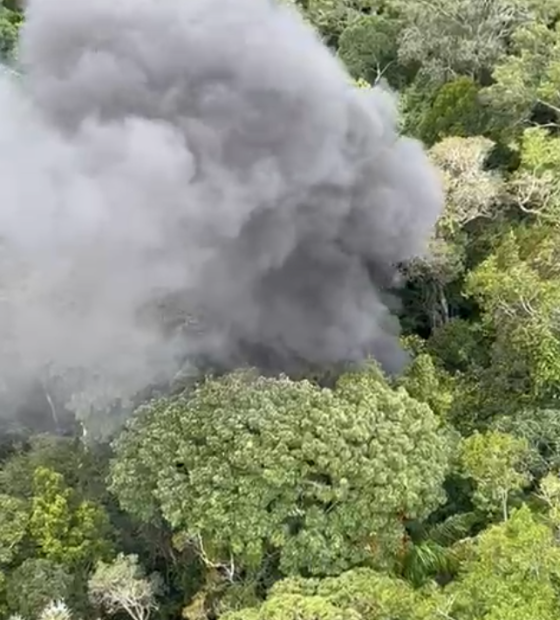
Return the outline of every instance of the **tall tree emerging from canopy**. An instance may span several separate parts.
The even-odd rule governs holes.
[[[334,390],[322,389],[306,381],[261,378],[247,372],[204,381],[188,398],[156,401],[143,409],[116,443],[116,457],[112,469],[112,486],[124,508],[144,519],[154,518],[160,511],[180,538],[196,543],[202,558],[211,565],[221,565],[233,575],[237,567],[257,568],[268,553],[277,556],[282,573],[337,574],[362,562],[385,563],[399,550],[403,517],[423,517],[442,501],[441,485],[447,469],[448,443],[431,408],[411,398],[404,389],[392,390],[374,367],[367,371],[342,376]]]
[[[517,25],[524,22],[528,15],[527,2],[519,0],[421,0],[413,2],[406,0],[394,0],[393,4],[401,9],[403,19],[408,25],[402,32],[399,53],[401,61],[419,64],[422,78],[434,83],[441,83],[465,75],[484,81],[489,78],[494,63],[503,55],[509,37]]]

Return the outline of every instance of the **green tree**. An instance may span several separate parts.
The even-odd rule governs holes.
[[[459,579],[445,589],[448,598],[447,615],[457,620],[477,620],[484,618],[495,620],[554,620],[560,612],[560,601],[557,588],[560,566],[560,551],[552,530],[546,525],[538,521],[525,506],[513,513],[508,521],[484,531],[472,546],[469,559],[463,564]]]
[[[552,524],[556,529],[557,532],[560,527],[560,478],[557,473],[550,472],[540,481],[539,496],[545,503],[549,511],[549,516]]]
[[[350,608],[341,610],[320,596],[306,596],[295,594],[288,594],[277,597],[271,598],[257,610],[251,608],[224,614],[224,620],[349,620],[362,620],[362,616]]]
[[[510,230],[497,245],[495,251],[469,274],[464,291],[476,300],[482,311],[482,320],[496,333],[490,350],[491,364],[487,371],[487,385],[484,389],[487,403],[497,413],[503,414],[529,408],[553,408],[560,380],[560,341],[558,337],[557,309],[560,302],[560,282],[557,263],[558,229],[552,226],[520,226]]]
[[[345,64],[351,75],[357,78],[362,78],[373,84],[384,78],[391,86],[396,88],[402,85],[407,77],[398,61],[398,36],[400,25],[398,21],[382,15],[375,14],[362,17],[352,22],[341,34],[338,46],[338,55]]]
[[[7,600],[10,611],[21,614],[26,618],[34,618],[40,613],[54,600],[67,600],[70,596],[73,583],[72,577],[65,571],[63,567],[54,562],[44,559],[27,559],[8,575],[6,588],[7,594]]]
[[[426,352],[449,373],[455,377],[460,373],[467,373],[471,370],[488,365],[490,361],[488,354],[488,349],[492,342],[491,334],[486,331],[481,323],[459,318],[453,318],[433,331],[429,339],[426,343]]]
[[[493,82],[484,93],[486,98],[493,108],[493,119],[502,128],[510,128],[507,134],[517,134],[529,121],[533,120],[545,125],[557,123],[560,100],[559,94],[560,78],[560,31],[557,25],[558,6],[553,2],[531,2],[531,17],[523,21],[513,30],[507,54],[501,56],[493,71]]]
[[[68,485],[84,496],[103,502],[108,501],[108,495],[105,485],[106,471],[108,460],[101,446],[86,447],[79,438],[62,437],[43,434],[33,436],[6,461],[2,465],[0,472],[0,491],[5,494],[28,499],[32,498],[35,470],[41,467],[51,469],[61,474]]]
[[[452,405],[455,392],[455,384],[452,377],[434,362],[434,358],[425,352],[416,355],[397,382],[397,385],[402,385],[412,397],[421,402],[427,403],[433,412],[445,420]]]
[[[432,332],[449,322],[464,302],[463,291],[457,290],[450,295],[452,284],[461,281],[464,275],[471,242],[469,230],[495,221],[504,213],[505,180],[499,172],[487,169],[486,162],[495,144],[490,140],[479,136],[469,138],[449,137],[434,145],[429,152],[431,160],[439,170],[445,194],[445,207],[434,232],[428,256],[420,257],[409,262],[403,269],[408,282],[405,306],[409,321],[415,316],[416,327],[420,326]]]
[[[252,608],[225,614],[222,620],[264,620],[270,618],[281,620],[289,619],[298,620],[387,620],[427,620],[435,610],[434,602],[422,592],[413,590],[407,582],[367,569],[357,569],[345,573],[336,578],[318,579],[288,579],[277,583],[272,589],[266,602],[256,609]]]
[[[29,525],[31,535],[45,558],[70,567],[94,561],[110,552],[111,546],[107,538],[109,530],[108,518],[102,507],[87,500],[80,500],[72,490],[65,485],[62,475],[46,468],[38,468],[35,473],[34,488]]]
[[[471,77],[462,76],[445,83],[439,88],[435,92],[429,106],[426,107],[415,132],[422,140],[430,146],[446,137],[473,137],[484,134],[489,125],[490,120],[487,108],[480,99],[480,88]]]
[[[492,68],[505,51],[508,37],[517,25],[526,19],[526,11],[517,0],[417,0],[413,1],[401,0],[394,0],[394,4],[399,7],[407,25],[402,34],[399,51],[401,62],[420,63],[420,71],[424,80],[441,84],[462,75],[481,80],[487,79]]]
[[[319,33],[326,44],[333,49],[338,48],[339,37],[348,25],[361,17],[364,13],[368,13],[384,4],[383,0],[374,3],[370,0],[288,0],[299,8],[307,20]]]
[[[29,516],[29,507],[25,501],[8,495],[0,495],[0,564],[9,564],[17,553],[20,544],[26,535]]]
[[[9,61],[13,60],[18,39],[19,30],[22,20],[21,13],[6,7],[3,2],[0,5],[0,60],[4,61]]]
[[[267,379],[240,372],[219,379],[205,381],[186,399],[155,401],[143,415],[141,423],[132,423],[115,445],[117,457],[113,465],[112,486],[126,508],[144,515],[144,498],[151,492],[173,529],[198,547],[201,556],[209,566],[219,564],[231,574],[237,567],[258,567],[268,553],[276,549],[283,573],[306,571],[317,574],[335,574],[364,561],[388,561],[398,549],[402,533],[401,517],[425,515],[443,499],[441,486],[447,467],[448,445],[438,421],[427,405],[415,401],[403,390],[392,390],[377,370],[342,376],[334,391],[319,388],[306,381],[295,382],[285,378]],[[149,470],[147,477],[138,478],[138,467]]]
[[[7,598],[6,594],[7,577],[5,572],[0,570],[0,613],[3,617],[7,617],[8,613]]]
[[[503,519],[507,521],[509,510],[509,500],[512,493],[520,491],[530,483],[531,479],[527,471],[527,465],[529,454],[529,446],[526,440],[496,431],[492,431],[482,434],[478,432],[463,440],[461,448],[460,461],[464,472],[475,480],[477,487],[475,493],[475,501],[484,509],[501,509]]]
[[[529,461],[530,473],[536,478],[541,478],[551,472],[560,470],[560,415],[558,410],[552,409],[528,409],[519,411],[511,415],[502,416],[496,419],[493,426],[496,430],[522,438],[527,442],[531,450]]]
[[[534,127],[525,130],[520,138],[519,151],[519,166],[511,176],[508,182],[508,191],[512,201],[522,212],[542,221],[550,222],[556,225],[560,220],[560,138],[551,136],[549,131],[541,127]]]

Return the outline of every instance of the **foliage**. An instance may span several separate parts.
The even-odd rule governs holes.
[[[302,570],[320,574],[333,574],[366,560],[386,560],[398,545],[401,515],[420,515],[441,500],[440,486],[446,467],[446,442],[430,409],[401,391],[392,391],[376,370],[342,377],[334,391],[315,387],[307,381],[294,382],[285,378],[267,379],[241,373],[203,382],[188,399],[154,402],[142,425],[132,424],[116,445],[117,458],[113,467],[113,489],[128,502],[139,455],[145,468],[151,468],[147,478],[157,483],[152,492],[173,529],[196,542],[204,559],[232,566],[258,567],[271,547],[280,551],[280,567],[286,574]],[[146,460],[147,444],[156,436],[168,448]]]
[[[560,551],[551,529],[536,520],[526,506],[513,513],[508,521],[498,526],[492,526],[480,536],[473,550],[472,557],[463,564],[461,577],[448,590],[450,601],[449,615],[458,620],[476,620],[483,618],[532,620],[536,618],[550,620],[557,617],[560,610],[560,600],[557,594],[560,561]]]
[[[59,565],[49,560],[43,559],[27,559],[18,567],[11,572],[7,581],[6,593],[9,609],[15,613],[20,613],[23,617],[32,618],[38,615],[54,600],[66,600],[70,597],[73,580],[71,576]]]
[[[338,577],[319,580],[288,579],[275,584],[267,601],[258,609],[249,609],[223,615],[224,620],[264,620],[268,618],[314,620],[334,620],[341,618],[352,620],[382,620],[386,618],[393,620],[418,620],[429,617],[430,606],[405,582],[376,572],[369,569],[358,569],[343,574]]]
[[[422,75],[428,80],[440,83],[464,75],[482,80],[504,53],[507,39],[517,24],[523,22],[524,12],[515,0],[440,0],[429,2],[421,0],[410,2],[403,0],[395,0],[401,9],[408,27],[403,31],[399,53],[402,62],[420,62]]]
[[[414,399],[428,404],[434,413],[445,419],[451,407],[454,396],[455,385],[453,379],[443,368],[436,366],[432,357],[426,353],[421,353],[414,358],[397,383],[403,386]]]
[[[493,108],[493,113],[498,123],[507,124],[517,128],[527,126],[535,113],[539,113],[545,124],[556,121],[558,104],[559,52],[559,31],[555,17],[547,8],[553,6],[554,2],[549,3],[534,3],[536,15],[520,24],[511,34],[511,41],[507,55],[503,54],[493,68],[494,83],[487,88],[486,97]]]
[[[554,401],[560,379],[560,368],[558,364],[560,342],[557,337],[557,310],[560,297],[559,281],[555,278],[557,229],[538,225],[531,227],[522,227],[510,231],[492,254],[468,275],[467,289],[477,300],[483,309],[485,321],[492,325],[496,333],[496,339],[492,346],[492,376],[494,388],[503,404],[514,398],[519,408],[526,406],[550,406]]]
[[[446,208],[438,225],[444,234],[452,235],[476,218],[493,216],[501,201],[504,190],[503,180],[497,172],[485,169],[485,163],[494,144],[488,139],[481,137],[464,138],[460,137],[449,137],[436,144],[430,151],[431,158],[441,171],[446,195]]]
[[[87,500],[80,501],[72,490],[65,486],[62,475],[46,468],[37,468],[35,472],[34,487],[30,520],[30,532],[45,558],[64,565],[74,566],[86,562],[90,562],[107,554],[110,549],[106,536],[108,528],[107,516],[101,507]]]
[[[481,324],[468,322],[463,319],[456,318],[446,323],[435,330],[426,346],[428,353],[442,365],[450,374],[465,373],[474,368],[485,366],[488,362],[488,346],[492,343],[488,333]]]
[[[41,467],[48,468],[61,474],[68,485],[89,498],[103,500],[107,498],[107,493],[104,482],[106,462],[103,458],[103,451],[99,449],[89,449],[77,438],[60,437],[42,434],[30,438],[24,449],[20,450],[3,463],[0,473],[0,489],[3,493],[28,499],[32,498],[35,470]]]
[[[14,59],[15,49],[17,45],[18,33],[22,18],[20,13],[0,4],[0,60],[6,62]]]
[[[520,156],[520,163],[519,167],[512,176],[510,183],[510,193],[513,201],[523,212],[529,213],[552,222],[558,222],[560,203],[560,187],[557,174],[560,170],[560,138],[551,136],[543,127],[532,127],[524,131],[520,138],[519,150]]]
[[[29,515],[28,507],[25,501],[18,498],[7,495],[0,495],[0,523],[2,524],[0,530],[0,565],[10,563],[17,551],[19,545],[26,534]]]
[[[53,601],[43,609],[38,618],[38,620],[72,620],[72,614],[68,606],[62,601]]]
[[[560,470],[560,415],[557,410],[549,409],[531,409],[529,410],[521,410],[514,415],[497,418],[494,423],[495,429],[524,439],[530,448],[528,463],[531,474],[535,477],[541,477],[553,471]]]
[[[529,446],[526,440],[496,431],[492,431],[482,434],[477,432],[462,441],[460,460],[464,472],[475,480],[477,486],[475,494],[475,500],[483,509],[501,509],[504,520],[508,519],[508,501],[511,494],[522,489],[529,484],[531,480],[526,470],[526,464],[529,454]]]
[[[124,611],[134,620],[148,620],[152,611],[157,609],[155,596],[160,586],[159,581],[156,577],[147,578],[138,562],[138,557],[134,555],[126,556],[120,553],[110,565],[100,561],[89,581],[89,593],[92,603],[112,614]]]
[[[362,17],[350,24],[341,34],[338,44],[338,54],[352,75],[357,78],[362,78],[373,84],[384,78],[392,87],[398,87],[404,78],[403,69],[399,66],[397,57],[398,51],[398,39],[399,23],[382,15],[375,14]]]
[[[546,504],[549,511],[548,515],[553,525],[557,528],[560,526],[560,479],[558,475],[559,474],[549,473],[540,481],[540,492],[539,496]]]
[[[473,79],[465,76],[461,76],[451,81],[445,83],[435,91],[430,107],[425,112],[417,126],[417,132],[424,142],[430,146],[442,139],[453,136],[465,138],[483,135],[489,123],[489,115],[486,108],[480,98],[480,88]]]
[[[330,368],[290,378],[237,370],[223,376],[190,379],[183,395],[174,381],[166,397],[143,403],[109,447],[101,436],[87,442],[73,426],[67,436],[0,433],[0,616],[29,620],[88,620],[97,612],[118,617],[175,619],[182,608],[185,620],[555,620],[559,617],[560,439],[560,180],[560,0],[280,0],[294,5],[347,69],[350,84],[366,90],[386,81],[397,93],[401,116],[398,129],[423,141],[442,181],[446,201],[426,254],[399,266],[403,287],[394,291],[409,360],[397,377],[385,378],[373,364],[341,375]],[[0,58],[7,72],[17,64],[17,37],[23,18],[17,0],[5,0],[0,9]],[[122,404],[105,417],[111,427],[129,410]]]

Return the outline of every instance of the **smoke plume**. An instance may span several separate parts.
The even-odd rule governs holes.
[[[148,385],[170,380],[185,363],[202,358],[224,367],[246,362],[288,370],[301,364],[318,365],[359,360],[372,353],[390,370],[403,361],[398,342],[398,323],[387,307],[382,290],[393,283],[396,263],[423,252],[442,205],[440,185],[419,143],[398,136],[394,97],[382,89],[355,89],[344,69],[293,9],[265,0],[29,0],[19,53],[21,77],[3,76],[0,81],[0,375],[9,393],[32,378],[64,387],[76,411],[133,396]]]

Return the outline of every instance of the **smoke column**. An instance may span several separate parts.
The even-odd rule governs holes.
[[[397,323],[383,300],[382,289],[394,280],[396,263],[423,252],[443,203],[439,182],[419,143],[397,136],[395,102],[387,91],[355,89],[344,69],[293,9],[264,0],[29,0],[20,49],[21,78],[2,76],[0,83],[0,374],[9,393],[32,378],[63,385],[77,410],[131,396],[151,384],[171,379],[184,362],[202,357],[225,367],[247,361],[288,371],[300,364],[317,365],[359,360],[372,353],[391,371],[402,363]]]

